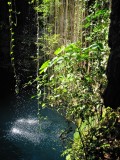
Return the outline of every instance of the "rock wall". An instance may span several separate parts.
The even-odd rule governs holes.
[[[9,16],[8,11],[7,1],[5,0],[0,0],[0,101],[4,98],[8,96],[9,94],[15,92],[13,91],[14,89],[14,83],[15,85],[13,70],[11,65],[9,52],[10,44],[9,42],[10,40],[9,23],[8,14]]]
[[[109,32],[109,46],[111,50],[110,52],[111,52],[109,57],[106,74],[107,74],[108,83],[103,95],[104,103],[106,107],[109,106],[115,109],[116,108],[119,106],[120,106],[120,0],[112,0],[112,9],[110,19],[111,20]]]
[[[15,41],[14,55],[15,61],[15,66],[17,75],[19,78],[19,87],[22,88],[22,86],[30,80],[30,76],[36,77],[36,63],[34,59],[36,55],[36,47],[35,43],[36,39],[36,21],[35,12],[33,8],[33,6],[28,4],[28,0],[16,0],[15,2],[15,6],[12,8],[16,7],[16,11],[21,13],[17,15],[17,25],[14,29],[14,33],[15,33],[14,37]],[[15,80],[13,70],[11,63],[10,56],[9,51],[10,53],[10,36],[9,17],[8,6],[7,4],[8,0],[0,0],[0,100],[14,93],[15,89]]]

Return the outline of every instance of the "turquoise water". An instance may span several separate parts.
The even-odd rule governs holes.
[[[37,104],[36,100],[30,98],[30,95],[21,95],[23,96],[18,96],[13,100],[15,101],[11,100],[8,104],[7,102],[7,106],[1,106],[0,119],[0,160],[62,160],[66,159],[60,156],[64,147],[64,143],[61,139],[60,136],[63,130],[67,129],[68,125],[65,119],[57,113],[56,112],[46,108],[46,109],[41,111],[41,115],[44,117],[39,122],[37,115]]]

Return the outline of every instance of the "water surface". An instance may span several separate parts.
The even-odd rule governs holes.
[[[3,160],[62,160],[66,159],[60,156],[64,148],[64,144],[60,137],[60,136],[63,131],[63,130],[67,129],[68,125],[65,119],[57,113],[56,112],[49,109],[46,109],[41,111],[42,119],[38,119],[37,112],[38,108],[37,107],[37,102],[35,99],[31,99],[31,95],[25,94],[21,95],[23,96],[18,95],[17,97],[12,99],[7,103],[1,104],[0,113],[0,159]]]

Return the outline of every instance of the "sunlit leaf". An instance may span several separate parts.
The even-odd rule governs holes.
[[[56,55],[60,54],[63,50],[64,52],[65,47],[63,45],[62,47],[57,49],[54,53]]]
[[[39,72],[40,74],[44,72],[44,70],[45,72],[48,67],[50,62],[50,60],[47,60],[47,61],[43,63],[39,70],[41,71]]]

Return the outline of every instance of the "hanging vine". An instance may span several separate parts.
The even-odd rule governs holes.
[[[10,32],[10,50],[11,64],[13,68],[15,80],[16,82],[15,87],[15,91],[18,95],[19,91],[19,78],[16,72],[15,64],[14,51],[14,46],[15,48],[14,41],[14,27],[18,26],[17,25],[17,14],[15,0],[12,1],[13,0],[10,0],[9,2],[8,0],[9,14],[9,18]],[[13,9],[14,7],[14,11]]]
[[[37,50],[36,55],[37,63],[37,67],[36,74],[37,78],[39,78],[39,74],[40,62],[40,47],[39,43],[40,37],[40,25],[39,12],[36,12],[36,21],[37,31],[36,42]],[[39,99],[40,97],[40,87],[41,87],[39,83],[38,82],[37,80],[37,89],[38,103],[38,115],[40,115]],[[39,0],[36,0],[35,3],[35,7],[38,8],[39,6]]]

